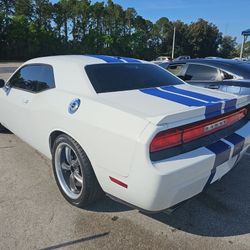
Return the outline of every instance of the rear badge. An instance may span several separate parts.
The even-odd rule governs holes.
[[[73,114],[77,111],[79,107],[81,102],[80,99],[73,99],[70,103],[68,108],[68,112],[71,114]]]
[[[215,129],[222,127],[226,124],[226,121],[224,120],[222,120],[220,121],[209,125],[204,128],[204,132],[208,132]]]

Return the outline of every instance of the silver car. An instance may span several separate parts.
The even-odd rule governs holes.
[[[165,63],[161,63],[160,66],[166,69],[190,84],[207,88],[216,89],[227,92],[235,94],[242,95],[250,94],[250,63],[248,62],[239,61],[227,59],[191,59],[185,60],[176,61]]]

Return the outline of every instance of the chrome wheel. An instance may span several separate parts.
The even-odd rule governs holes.
[[[80,196],[82,192],[83,186],[83,176],[82,171],[80,166],[80,162],[75,151],[74,150],[69,144],[63,142],[58,145],[55,152],[55,157],[54,159],[56,174],[61,187],[67,196],[72,199],[78,199]]]

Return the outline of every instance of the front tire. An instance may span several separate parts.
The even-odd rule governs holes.
[[[52,150],[52,160],[54,176],[60,191],[67,201],[71,203],[72,205],[83,208],[87,206],[97,200],[102,196],[103,192],[98,182],[94,172],[91,164],[86,154],[79,144],[73,139],[69,135],[62,134],[57,137],[54,143]]]

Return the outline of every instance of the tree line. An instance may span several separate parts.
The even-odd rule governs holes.
[[[63,54],[98,54],[119,55],[144,59],[151,60],[160,55],[171,55],[173,31],[176,26],[176,42],[175,55],[189,55],[193,57],[220,56],[229,58],[237,55],[237,46],[236,39],[229,36],[224,36],[219,30],[217,26],[203,19],[187,24],[179,20],[172,22],[167,17],[162,17],[154,23],[144,18],[138,14],[134,8],[129,8],[125,9],[111,0],[104,2],[97,2],[93,3],[89,0],[60,0],[54,4],[48,0],[0,0],[0,60],[23,60],[40,56]]]

